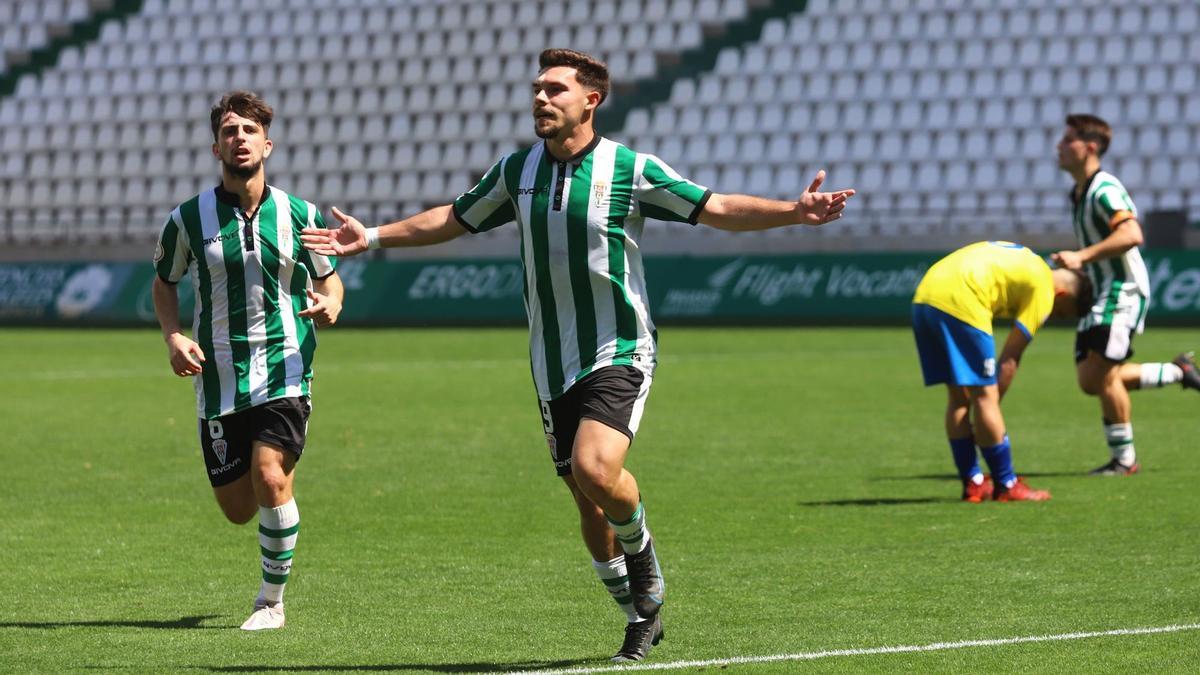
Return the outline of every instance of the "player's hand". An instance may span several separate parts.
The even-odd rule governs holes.
[[[174,333],[167,338],[167,343],[170,363],[174,373],[181,377],[196,376],[202,372],[202,363],[206,360],[203,351],[197,343],[180,333]]]
[[[794,211],[796,223],[817,226],[831,222],[841,217],[844,208],[848,199],[857,192],[853,189],[848,189],[831,192],[818,192],[820,187],[824,181],[826,175],[824,170],[820,170],[810,185],[797,200]]]
[[[319,328],[334,325],[342,309],[342,303],[335,297],[318,293],[308,288],[306,292],[311,305],[297,314],[302,317],[312,318]]]
[[[1057,267],[1069,270],[1080,270],[1083,265],[1082,256],[1076,251],[1064,250],[1051,254],[1051,259]]]
[[[305,228],[301,231],[301,239],[305,247],[314,252],[322,255],[347,257],[352,256],[367,250],[366,229],[360,221],[340,211],[337,207],[332,207],[332,214],[340,221],[340,225],[335,229]]]

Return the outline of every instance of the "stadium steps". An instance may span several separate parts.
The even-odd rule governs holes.
[[[6,72],[0,73],[0,97],[9,96],[13,94],[20,79],[26,75],[38,75],[45,70],[55,66],[64,50],[71,47],[77,47],[94,40],[99,36],[101,28],[106,22],[113,20],[123,21],[126,17],[139,13],[145,0],[108,0],[100,2],[94,0],[90,6],[97,9],[85,20],[65,24],[61,33],[53,38],[44,46],[34,50],[20,58],[21,63],[12,65]]]
[[[597,117],[597,125],[602,134],[613,134],[623,129],[630,113],[637,108],[652,109],[654,105],[668,101],[674,83],[679,80],[693,77],[714,69],[719,52],[726,47],[740,47],[759,40],[766,22],[774,17],[782,18],[806,10],[808,0],[751,0],[752,7],[745,17],[727,24],[707,26],[703,42],[695,48],[678,53],[660,54],[658,72],[654,76],[614,86],[615,94],[612,107]]]

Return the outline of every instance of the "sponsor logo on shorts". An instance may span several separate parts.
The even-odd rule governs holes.
[[[222,439],[217,439],[212,441],[211,448],[216,455],[220,463],[224,465],[226,463],[227,451],[227,442]]]
[[[546,433],[545,436],[550,452],[552,461],[557,468],[567,467],[571,465],[571,458],[567,457],[566,459],[560,460],[557,454],[557,442],[555,436],[550,433]]]
[[[210,470],[210,476],[216,476],[222,474],[233,469],[241,464],[241,458],[236,458],[230,463]]]
[[[995,375],[996,363],[994,358],[989,358],[984,361],[983,365],[984,375],[987,377],[991,377]]]

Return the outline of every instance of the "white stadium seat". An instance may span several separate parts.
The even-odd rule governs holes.
[[[148,0],[134,17],[104,23],[96,41],[64,50],[55,66],[20,81],[16,92],[0,99],[1,209],[26,209],[43,202],[83,213],[94,198],[115,199],[103,187],[114,175],[146,177],[138,208],[161,214],[184,196],[175,192],[211,182],[205,111],[221,91],[239,85],[262,91],[277,109],[275,170],[306,198],[333,199],[375,215],[446,199],[508,151],[531,141],[528,84],[543,44],[575,44],[609,58],[617,88],[608,107],[622,105],[633,81],[649,81],[716,30],[761,5],[749,0],[600,0],[572,3],[351,0],[270,4],[247,14],[270,38],[216,41],[229,30],[218,16],[244,7],[233,0]],[[804,179],[796,168],[819,164],[863,185],[862,205],[982,209],[987,203],[1061,209],[1062,174],[1053,166],[1053,146],[1067,112],[1091,111],[1111,118],[1115,128],[1111,165],[1146,210],[1162,203],[1200,204],[1200,168],[1192,156],[1200,145],[1200,38],[1200,6],[1188,0],[1131,3],[994,1],[959,3],[814,0],[803,10],[770,17],[756,38],[720,49],[713,68],[663,84],[659,102],[637,103],[612,136],[663,153],[674,168],[726,188],[790,196]],[[50,40],[50,23],[89,17],[96,5],[85,0],[56,0],[44,3],[0,3],[0,39],[7,48],[34,49]],[[45,186],[12,181],[7,176],[54,176]]]

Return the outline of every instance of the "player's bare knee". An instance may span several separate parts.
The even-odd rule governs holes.
[[[290,484],[290,477],[277,462],[258,459],[255,464],[252,474],[254,485],[255,493],[261,497],[268,496],[272,499],[286,492]]]
[[[970,408],[971,404],[969,400],[965,400],[963,401],[950,401],[947,405],[946,409],[948,413],[952,415],[959,414],[965,414]]]
[[[600,462],[582,462],[576,461],[573,466],[573,474],[581,490],[586,493],[598,493],[609,494],[613,492],[620,475],[620,471],[611,471]]]
[[[998,388],[994,386],[973,386],[965,388],[969,398],[969,402],[972,407],[984,407],[992,405],[998,405],[999,401]]]
[[[966,387],[951,385],[947,385],[948,403],[947,405],[948,409],[958,409],[968,407],[970,403],[970,396]]]
[[[287,493],[290,483],[288,476],[280,470],[268,470],[261,473],[257,476],[257,482],[260,493],[268,495],[275,499]],[[281,501],[276,499],[272,501]]]

